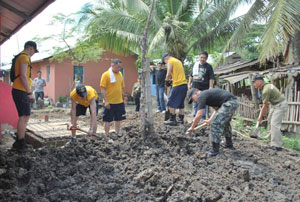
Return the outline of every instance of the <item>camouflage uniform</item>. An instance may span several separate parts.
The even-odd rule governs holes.
[[[231,137],[232,135],[232,131],[230,123],[232,117],[239,105],[238,100],[235,98],[230,98],[230,99],[221,105],[216,114],[214,119],[212,120],[211,125],[210,137],[210,141],[216,143],[220,143],[221,141],[221,136],[223,133],[225,137]]]

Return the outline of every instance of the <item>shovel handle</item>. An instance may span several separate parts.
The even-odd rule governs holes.
[[[259,126],[259,122],[257,121],[255,128],[257,129]]]

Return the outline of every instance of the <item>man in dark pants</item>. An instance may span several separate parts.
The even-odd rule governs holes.
[[[73,129],[77,127],[77,121],[79,117],[79,116],[87,114],[86,113],[87,108],[91,109],[90,110],[91,118],[90,124],[90,128],[88,132],[88,135],[92,135],[96,133],[97,131],[97,117],[96,117],[98,113],[98,95],[95,89],[90,86],[86,86],[83,84],[78,84],[74,90],[70,93],[71,103],[72,103],[71,108],[71,122],[72,126],[71,127],[72,137],[71,142],[76,138],[76,130],[72,130],[73,127]]]
[[[17,126],[17,139],[13,145],[13,148],[17,150],[22,150],[26,148],[25,135],[26,127],[30,117],[31,111],[30,103],[35,101],[31,90],[31,85],[32,81],[31,76],[31,64],[30,57],[34,55],[34,54],[38,52],[37,48],[37,44],[33,41],[27,41],[24,46],[24,50],[20,53],[18,57],[16,58],[14,67],[15,69],[15,80],[13,81],[12,92],[12,96],[16,106],[18,112],[19,118]]]
[[[197,102],[198,106],[198,110],[195,118],[191,126],[187,131],[189,133],[193,132],[194,128],[196,127],[200,120],[203,114],[205,106],[206,105],[210,106],[214,108],[214,112],[208,120],[202,121],[208,125],[211,125],[210,134],[210,140],[212,143],[212,150],[208,152],[208,156],[216,156],[219,152],[219,145],[221,141],[221,136],[223,133],[226,139],[225,148],[233,148],[232,139],[232,130],[230,124],[231,119],[234,113],[239,105],[237,98],[233,95],[225,90],[214,88],[208,90],[200,91],[198,89],[192,88],[188,93],[189,105],[193,102]]]
[[[44,78],[41,77],[41,71],[38,71],[37,73],[38,77],[34,79],[35,84],[36,82],[35,95],[35,100],[37,104],[38,102],[38,98],[41,98],[41,100],[44,100],[44,87],[46,86],[46,82]]]
[[[179,120],[178,122],[182,124],[184,123],[184,101],[186,96],[187,90],[187,83],[184,70],[183,65],[181,61],[174,57],[172,57],[167,53],[165,53],[162,57],[162,62],[166,64],[167,64],[167,73],[165,81],[166,82],[166,86],[171,86],[171,82],[170,79],[172,76],[172,88],[169,95],[167,105],[169,107],[170,113],[170,119],[164,122],[167,125],[177,126],[176,113],[176,109],[179,109]]]
[[[135,83],[132,90],[132,96],[135,102],[136,107],[135,111],[138,112],[139,112],[140,106],[141,89],[141,76],[138,77],[138,82]]]
[[[196,62],[193,67],[192,71],[189,76],[188,89],[195,88],[202,91],[208,89],[213,88],[214,81],[215,77],[214,76],[214,72],[212,66],[208,63],[206,62],[208,58],[208,53],[204,51],[199,54],[199,62]],[[193,103],[194,115],[195,116],[196,116],[198,108],[197,103]],[[206,118],[207,105],[204,109],[203,115],[201,120],[205,120]]]

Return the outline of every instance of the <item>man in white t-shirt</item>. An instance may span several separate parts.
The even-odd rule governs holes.
[[[36,83],[35,94],[35,99],[36,103],[38,102],[38,98],[41,98],[43,101],[44,97],[44,88],[46,85],[46,83],[45,78],[44,80],[41,76],[41,71],[38,71],[37,73],[38,77],[34,79],[35,85]]]

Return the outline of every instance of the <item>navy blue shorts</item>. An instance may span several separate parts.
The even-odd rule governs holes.
[[[77,117],[81,115],[86,115],[87,107],[84,106],[79,104],[76,104],[76,115]],[[98,100],[96,100],[96,116],[98,115],[98,111],[99,107],[98,104]],[[89,105],[90,114],[91,112],[90,106]]]
[[[20,90],[14,89],[12,89],[12,96],[18,112],[18,115],[19,117],[24,116],[30,116],[31,112],[30,100],[26,92]]]
[[[108,109],[104,108],[104,110],[102,116],[104,122],[108,122],[117,121],[125,120],[126,118],[125,104],[123,103],[119,103],[121,104],[110,104],[110,109]]]
[[[184,107],[184,103],[187,92],[187,84],[184,84],[179,86],[173,87],[172,88],[168,99],[167,106],[168,106],[172,108],[179,109],[183,109]]]

